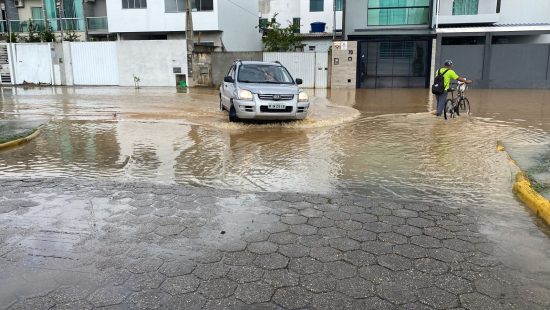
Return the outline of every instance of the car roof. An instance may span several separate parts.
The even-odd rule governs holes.
[[[239,62],[243,65],[266,65],[279,66],[283,66],[279,63],[272,62],[256,61],[237,61]]]

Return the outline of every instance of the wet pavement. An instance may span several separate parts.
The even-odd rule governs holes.
[[[229,124],[226,115],[217,110],[217,92],[206,89],[177,94],[173,89],[87,88],[47,88],[39,89],[2,89],[2,119],[29,120],[47,117],[51,119],[38,138],[25,146],[0,153],[0,278],[14,285],[0,291],[0,307],[38,305],[75,308],[101,307],[114,304],[127,308],[177,305],[240,308],[250,304],[288,308],[437,308],[491,308],[542,309],[550,307],[550,232],[511,193],[512,171],[504,154],[496,152],[496,141],[502,141],[513,155],[529,163],[540,163],[549,144],[550,119],[544,108],[550,100],[550,91],[470,91],[473,115],[445,122],[430,115],[430,99],[426,90],[311,91],[316,97],[311,115],[304,122],[260,124]]]

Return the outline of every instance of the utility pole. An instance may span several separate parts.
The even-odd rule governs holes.
[[[333,41],[335,41],[336,37],[336,1],[338,0],[333,0]]]
[[[192,0],[186,0],[186,32],[187,54],[188,80],[189,82],[194,81],[193,74],[193,51],[194,47],[193,32],[192,9]],[[192,83],[187,83],[190,84]]]

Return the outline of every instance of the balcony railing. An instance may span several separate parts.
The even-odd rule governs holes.
[[[381,8],[368,8],[368,26],[383,26],[406,25],[428,25],[430,14],[430,8],[421,6],[423,7],[403,7]]]
[[[108,30],[108,22],[107,17],[89,17],[86,19],[87,23],[88,31],[93,32],[107,32]]]
[[[85,19],[81,18],[48,19],[47,22],[48,26],[55,32],[63,31],[67,31],[84,32],[87,24],[88,30],[94,32],[108,32],[108,26],[107,17],[89,17]],[[9,22],[5,20],[0,20],[0,33],[5,33],[9,30],[13,32],[23,33],[33,29],[37,32],[44,30],[46,26],[44,20],[35,19],[33,20],[10,20]]]

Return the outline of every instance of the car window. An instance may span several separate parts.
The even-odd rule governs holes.
[[[293,84],[294,82],[292,78],[288,72],[285,68],[281,66],[271,65],[264,65],[255,64],[251,65],[240,65],[238,72],[238,82],[259,83],[266,83],[289,84]]]

